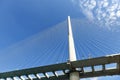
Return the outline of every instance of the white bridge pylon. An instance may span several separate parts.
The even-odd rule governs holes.
[[[70,62],[75,61],[77,61],[76,54],[74,41],[72,29],[71,23],[70,16],[68,16],[68,38],[69,52],[69,58]],[[73,70],[70,74],[69,77],[70,75],[70,80],[80,80],[79,75],[79,71],[78,73],[74,67]]]
[[[75,47],[74,42],[72,28],[71,23],[70,16],[68,16],[68,39],[69,51],[69,60],[72,61],[76,61],[77,60],[76,55]]]

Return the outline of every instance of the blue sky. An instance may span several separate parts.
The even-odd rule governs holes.
[[[74,13],[72,13],[71,8],[70,10],[72,4],[67,4],[67,1],[54,1],[45,0],[47,1],[41,0],[23,0],[19,1],[13,0],[12,1],[6,0],[1,0],[0,11],[1,11],[0,15],[1,17],[0,24],[1,22],[0,33],[2,37],[1,41],[2,39],[1,44],[3,44],[1,48],[3,48],[6,44],[6,46],[11,44],[12,43],[16,42],[34,34],[48,27],[56,24],[66,19],[67,15],[72,14],[70,15],[74,15]],[[62,6],[60,5],[65,4]],[[60,15],[61,13],[62,15],[62,16]]]
[[[119,39],[120,39],[119,34],[119,10],[114,10],[117,12],[116,13],[113,11],[116,3],[113,1],[104,0],[107,4],[104,4],[101,1],[101,5],[97,5],[97,1],[95,0],[84,0],[81,2],[78,0],[25,0],[1,0],[0,3],[0,56],[1,54],[0,61],[0,72],[5,71],[14,70],[24,68],[33,67],[37,66],[50,64],[57,63],[64,61],[67,59],[68,55],[63,53],[67,53],[67,32],[66,28],[67,26],[66,21],[68,14],[73,19],[72,21],[75,38],[76,47],[77,51],[78,59],[84,58],[88,58],[89,54],[89,52],[92,57],[102,56],[108,54],[116,53],[120,52],[119,46],[120,48]],[[94,80],[108,80],[106,79],[114,80],[118,80],[119,76],[114,76],[116,77],[108,77],[94,78]],[[108,15],[112,18],[107,17],[106,13],[112,13]],[[104,15],[101,15],[100,11],[105,12]],[[102,4],[103,5],[103,9],[99,8]],[[90,4],[92,3],[89,1],[93,1],[94,4]],[[111,6],[108,6],[107,1],[110,5]],[[113,24],[115,24],[115,27],[113,27]],[[78,25],[83,27],[77,27]],[[102,51],[103,47],[105,49]],[[119,0],[115,0],[116,2]],[[110,8],[109,10],[106,8]]]

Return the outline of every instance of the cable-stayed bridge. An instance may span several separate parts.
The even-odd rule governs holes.
[[[76,53],[74,45],[74,41],[72,33],[71,23],[70,21],[70,17],[68,17],[68,34],[69,50],[69,58],[68,62],[55,64],[53,65],[43,66],[39,67],[31,68],[20,70],[13,71],[9,72],[0,73],[0,78],[3,79],[9,79],[22,80],[20,79],[25,80],[23,79],[28,80],[79,80],[81,78],[96,77],[100,76],[115,75],[119,75],[120,73],[120,56],[119,54],[115,55],[109,55],[102,57],[97,58],[93,58],[82,60],[77,60],[76,57]],[[111,68],[111,65],[115,65],[113,66]]]

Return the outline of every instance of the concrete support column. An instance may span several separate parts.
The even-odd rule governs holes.
[[[70,73],[70,80],[80,80],[79,73],[80,72],[74,72]]]

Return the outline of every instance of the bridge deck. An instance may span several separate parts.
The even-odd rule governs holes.
[[[72,71],[73,68],[77,68],[75,69],[80,72],[80,76],[81,78],[96,77],[100,76],[115,75],[119,75],[120,73],[120,55],[112,55],[103,57],[88,59],[84,60],[80,60],[68,63],[69,62],[57,64],[52,65],[44,66],[33,68],[26,69],[13,71],[8,72],[0,73],[0,79],[12,78],[10,79],[12,79],[16,77],[20,79],[23,79],[23,76],[26,76],[26,79],[41,80],[68,80],[69,76],[69,72]],[[42,73],[42,77],[41,75]]]

